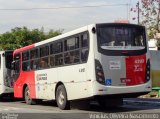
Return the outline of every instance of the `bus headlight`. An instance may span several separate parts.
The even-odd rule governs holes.
[[[105,85],[105,78],[102,66],[98,60],[95,60],[95,68],[96,78],[97,82],[99,82],[101,84]]]

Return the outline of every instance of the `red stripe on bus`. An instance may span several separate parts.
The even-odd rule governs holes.
[[[126,58],[126,85],[128,86],[132,85],[136,85],[145,83],[145,78],[146,62],[146,55],[142,55],[140,56],[130,56]]]
[[[17,80],[14,84],[14,95],[15,97],[19,97],[22,98],[24,93],[23,91],[25,91],[23,89],[25,88],[25,84],[29,87],[30,93],[31,98],[36,98],[35,83],[35,72],[34,71],[28,72],[22,72],[22,70]]]
[[[35,45],[33,44],[31,45],[29,45],[15,50],[14,53],[14,54],[17,53],[27,50],[28,50],[35,47]]]

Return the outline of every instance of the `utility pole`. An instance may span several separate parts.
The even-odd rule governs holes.
[[[160,1],[159,1],[158,5],[158,9],[157,22],[157,29],[159,33],[160,31],[159,25],[160,21]]]
[[[137,20],[138,20],[138,24],[140,24],[140,10],[139,6],[139,2],[138,0],[137,7],[138,11],[138,15]]]

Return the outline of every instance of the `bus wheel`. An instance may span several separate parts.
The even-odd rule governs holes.
[[[30,105],[37,103],[34,101],[36,100],[31,99],[30,95],[30,91],[28,87],[26,87],[25,90],[24,94],[25,102]]]
[[[56,101],[59,108],[63,110],[66,110],[70,109],[70,103],[67,99],[67,95],[66,90],[64,86],[65,85],[59,85],[56,91]]]

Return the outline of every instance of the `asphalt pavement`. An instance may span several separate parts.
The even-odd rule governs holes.
[[[147,119],[147,118],[151,119],[151,117],[160,119],[160,110],[159,99],[144,99],[130,98],[128,99],[124,99],[124,105],[120,107],[114,108],[106,108],[104,109],[99,106],[97,102],[92,102],[89,107],[83,107],[83,104],[80,104],[80,107],[77,105],[72,104],[71,110],[60,110],[57,106],[55,102],[56,101],[43,101],[42,103],[35,105],[29,105],[25,104],[25,102],[21,100],[17,101],[1,101],[0,104],[0,119],[49,119],[82,119],[80,118],[87,119],[95,119],[100,118],[107,119],[118,119],[125,118],[130,119],[128,118],[136,119],[141,116],[146,117],[143,119]]]

